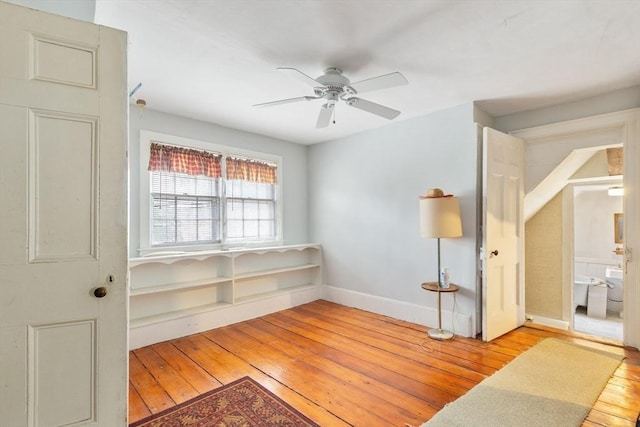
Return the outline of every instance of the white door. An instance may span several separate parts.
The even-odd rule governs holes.
[[[524,188],[524,144],[522,140],[485,127],[483,131],[483,252],[484,260],[482,264],[483,324],[483,340],[489,341],[524,324],[524,235],[523,212]]]
[[[0,2],[0,425],[9,427],[78,425],[87,426],[125,426],[127,417],[127,285],[126,150],[127,140],[126,33],[99,26]],[[96,289],[102,287],[107,291],[103,298],[95,296]]]

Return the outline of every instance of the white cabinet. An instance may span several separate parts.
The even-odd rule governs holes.
[[[141,257],[130,260],[130,347],[134,348],[165,340],[248,319],[317,299],[321,282],[321,249],[319,245],[309,245],[305,244],[262,248],[186,253]]]

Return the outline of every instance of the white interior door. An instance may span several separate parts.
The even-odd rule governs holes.
[[[489,341],[524,324],[524,234],[523,211],[524,189],[524,144],[522,140],[486,127],[483,130],[483,261],[482,265],[483,323],[483,340]]]
[[[126,36],[123,32],[0,2],[0,426],[125,426],[127,416],[127,304],[126,184],[127,107],[126,84]],[[107,295],[98,299],[94,290],[104,286]]]

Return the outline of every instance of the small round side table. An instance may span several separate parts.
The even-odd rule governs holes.
[[[440,287],[438,282],[425,282],[427,283],[422,283],[421,287],[425,290],[438,293],[438,329],[430,329],[428,332],[429,337],[433,339],[440,340],[451,340],[454,336],[453,332],[448,331],[442,329],[441,314],[441,293],[454,293],[458,291],[459,287],[451,283],[448,288],[444,288]]]

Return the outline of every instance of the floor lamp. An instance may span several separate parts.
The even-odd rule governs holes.
[[[462,236],[462,231],[459,206],[459,200],[451,195],[444,195],[443,191],[439,189],[429,189],[425,196],[420,196],[420,235],[424,238],[437,238],[437,246],[438,298],[438,328],[429,330],[428,334],[432,338],[441,340],[452,339],[453,333],[442,329],[441,312],[441,293],[440,289],[447,284],[442,283],[440,245],[440,238],[450,238]]]

